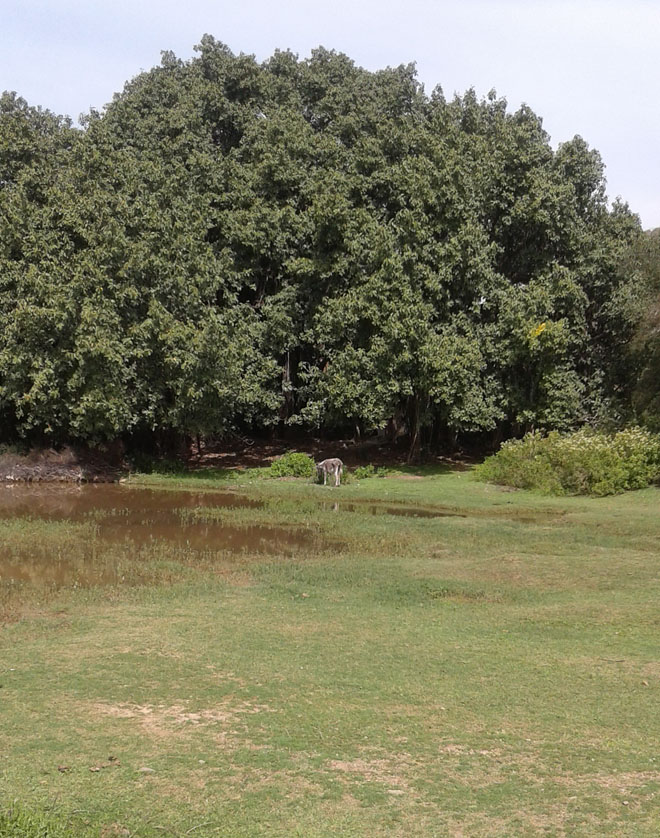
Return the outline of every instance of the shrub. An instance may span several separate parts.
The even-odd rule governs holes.
[[[28,445],[24,442],[14,443],[15,444],[5,443],[0,443],[0,456],[7,455],[25,456],[29,453],[30,449]]]
[[[375,477],[384,477],[386,473],[386,469],[382,468],[377,468],[371,464],[357,467],[353,472],[354,477],[359,480]]]
[[[306,454],[299,452],[289,452],[273,462],[270,467],[270,477],[283,477],[287,476],[302,477],[312,477],[315,473],[316,469],[314,460]]]
[[[130,465],[132,471],[144,474],[160,473],[173,474],[180,473],[184,470],[181,461],[172,458],[162,457],[143,452],[135,452],[128,457]]]
[[[512,440],[503,444],[499,452],[485,460],[476,470],[477,476],[485,481],[539,491],[549,494],[578,494],[602,496],[646,487],[660,477],[660,437],[640,428],[630,428],[614,434],[607,434],[584,429],[572,434],[551,433],[547,436],[537,433],[530,433],[520,440]]]

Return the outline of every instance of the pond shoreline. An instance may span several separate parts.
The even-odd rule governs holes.
[[[191,450],[182,451],[174,457],[140,455],[133,467],[122,442],[118,440],[95,447],[83,444],[68,444],[61,448],[35,448],[24,451],[10,450],[0,454],[0,484],[27,483],[116,483],[136,470],[169,472],[173,466],[182,473],[198,474],[220,470],[240,472],[255,468],[267,468],[277,459],[293,451],[303,452],[317,461],[330,456],[339,456],[348,469],[364,465],[389,468],[409,466],[406,447],[399,442],[385,442],[375,438],[357,443],[350,440],[327,441],[309,438],[261,440],[228,439]],[[436,466],[465,471],[475,460],[463,452],[454,456],[429,455],[417,462],[418,466]]]
[[[102,453],[81,448],[66,447],[59,451],[52,449],[35,449],[25,454],[5,453],[0,455],[0,484],[25,483],[117,483],[128,470],[110,461],[116,458],[106,456],[106,452]],[[111,455],[115,452],[107,452]]]

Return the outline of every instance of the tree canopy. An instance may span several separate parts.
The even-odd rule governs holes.
[[[660,228],[655,228],[637,240],[629,250],[624,261],[624,267],[627,275],[635,278],[637,289],[636,308],[642,308],[633,342],[631,355],[636,368],[635,385],[633,393],[633,404],[637,416],[654,431],[660,431]]]
[[[540,118],[525,105],[512,114],[494,92],[481,100],[471,91],[447,101],[439,87],[427,96],[410,65],[368,73],[344,55],[320,47],[306,60],[280,50],[262,64],[205,35],[190,62],[164,52],[161,65],[131,80],[102,112],[90,112],[82,129],[9,93],[0,98],[0,427],[5,437],[100,440],[159,431],[204,435],[290,424],[326,433],[369,432],[393,423],[408,429],[412,446],[449,435],[495,432],[506,435],[532,428],[562,429],[631,415],[640,361],[625,349],[639,326],[640,270],[626,268],[642,238],[638,218],[621,202],[608,207],[602,160],[579,136],[553,150]]]

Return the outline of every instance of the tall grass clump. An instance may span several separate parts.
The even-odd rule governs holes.
[[[76,830],[68,827],[66,823],[54,821],[42,816],[30,813],[21,809],[14,804],[10,809],[0,809],[0,837],[5,838],[42,838],[74,838]]]
[[[603,496],[646,487],[660,478],[660,436],[640,428],[634,427],[610,434],[584,429],[571,434],[552,432],[546,436],[539,432],[528,433],[522,440],[512,440],[503,444],[499,452],[485,460],[476,470],[478,478],[488,482],[535,490],[548,494],[559,495],[569,494]]]

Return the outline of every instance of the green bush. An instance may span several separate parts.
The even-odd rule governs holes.
[[[142,452],[134,452],[128,458],[132,471],[143,474],[161,473],[172,474],[180,473],[184,470],[182,462],[173,458],[162,457]]]
[[[29,453],[30,447],[23,442],[21,443],[16,443],[12,444],[8,443],[0,443],[0,456],[7,455],[23,456]]]
[[[382,468],[377,468],[371,464],[357,467],[353,472],[354,477],[359,480],[375,477],[384,477],[386,473],[386,469]]]
[[[310,477],[314,476],[316,470],[314,460],[306,454],[299,452],[289,452],[273,462],[270,467],[270,477],[283,477],[287,476],[302,477]]]
[[[630,428],[614,434],[607,434],[584,429],[572,434],[551,433],[547,436],[537,433],[529,433],[521,440],[512,440],[503,444],[499,452],[485,460],[476,470],[477,476],[485,481],[539,491],[553,495],[574,494],[603,496],[646,487],[660,478],[660,437],[640,428]]]

